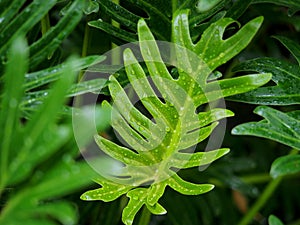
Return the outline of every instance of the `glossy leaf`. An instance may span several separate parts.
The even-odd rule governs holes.
[[[299,173],[300,171],[300,155],[286,155],[288,156],[283,156],[276,159],[272,164],[272,166],[270,172],[271,176],[275,178],[279,176],[290,175],[290,174]]]
[[[65,201],[61,201],[59,202],[55,202],[44,205],[39,205],[37,208],[33,209],[34,208],[26,209],[27,208],[23,209],[22,210],[20,217],[24,216],[25,218],[28,217],[37,215],[45,217],[50,217],[59,221],[63,224],[75,224],[77,219],[76,211],[74,210],[74,206],[70,203]]]
[[[300,136],[300,120],[296,118],[290,114],[284,113],[266,106],[260,106],[255,109],[255,113],[265,118],[266,119],[258,122],[251,122],[239,125],[233,128],[232,133],[238,135],[249,135],[267,138],[284,144],[295,148],[300,150],[300,144],[299,140]]]
[[[30,47],[30,69],[34,68],[40,63],[44,60],[48,58],[59,46],[64,39],[71,33],[82,17],[82,9],[84,4],[84,0],[75,0],[69,8],[62,19],[53,27],[40,39],[34,43]]]
[[[291,11],[288,13],[291,15],[300,10],[300,5],[299,1],[289,0],[253,0],[253,3],[272,3],[278,5],[289,7]]]
[[[58,202],[52,202],[51,199],[56,198],[69,193],[91,183],[91,179],[95,177],[95,171],[88,165],[84,162],[75,162],[73,158],[78,156],[76,152],[72,154],[73,149],[77,149],[73,146],[66,152],[66,143],[70,140],[72,132],[72,126],[68,123],[58,125],[56,122],[58,113],[64,102],[67,91],[75,77],[72,60],[66,63],[61,71],[61,76],[52,87],[51,92],[43,101],[43,104],[33,113],[32,118],[24,123],[21,122],[22,117],[20,105],[24,92],[25,75],[28,68],[28,48],[23,38],[17,38],[13,43],[8,55],[8,61],[6,70],[4,76],[4,89],[1,95],[1,111],[0,124],[5,129],[1,129],[1,149],[0,156],[1,162],[0,171],[0,193],[8,196],[8,189],[10,196],[2,207],[0,218],[0,224],[59,224],[75,224],[78,218],[75,207],[71,203],[64,201]],[[100,123],[105,124],[104,117],[97,117]],[[20,185],[20,182],[27,180]],[[54,162],[51,157],[55,157]]]
[[[262,23],[262,18],[259,17],[251,21],[239,30],[236,34],[229,38],[223,41],[223,34],[227,26],[235,22],[235,21],[229,18],[220,19],[220,20],[210,26],[203,34],[200,40],[195,45],[191,39],[188,27],[188,10],[184,10],[184,11],[175,15],[173,21],[173,41],[177,44],[193,52],[201,58],[208,66],[212,70],[225,63],[245,48],[254,36]],[[210,95],[210,89],[215,91],[219,86],[222,90],[222,95],[225,97],[252,90],[266,83],[270,80],[271,76],[270,74],[258,74],[254,75],[250,75],[234,78],[221,80],[208,83],[205,89],[206,95],[210,100],[214,99],[213,92]],[[205,83],[207,79],[203,74],[199,83]],[[204,96],[199,95],[197,100],[201,102],[204,100]],[[183,63],[183,68],[191,67],[191,65]],[[190,54],[184,49],[180,49],[181,52],[186,52],[188,58]],[[198,73],[197,68],[193,68],[197,74]]]
[[[95,140],[98,145],[107,155],[124,164],[118,171],[103,175],[96,180],[102,187],[95,190],[88,191],[80,197],[85,200],[96,200],[111,201],[126,193],[129,198],[128,204],[123,211],[122,220],[127,225],[131,225],[137,212],[145,205],[153,214],[161,214],[166,212],[158,202],[167,186],[182,194],[189,195],[196,195],[206,193],[214,187],[210,184],[194,184],[183,180],[171,168],[183,169],[211,163],[229,152],[229,149],[220,149],[207,152],[186,153],[181,151],[196,145],[208,137],[217,125],[217,120],[234,115],[229,110],[219,109],[211,109],[211,111],[196,113],[196,108],[205,103],[219,99],[223,97],[250,90],[264,84],[270,80],[270,74],[258,75],[252,75],[207,83],[211,70],[202,60],[204,43],[211,46],[220,45],[219,49],[226,51],[222,44],[227,45],[226,40],[210,39],[209,34],[214,34],[216,30],[225,29],[228,24],[225,19],[210,26],[200,41],[201,45],[195,45],[190,41],[187,23],[187,10],[177,14],[173,22],[173,37],[182,47],[178,45],[175,49],[178,60],[178,79],[174,79],[168,70],[162,58],[158,47],[151,32],[143,19],[138,21],[138,33],[141,53],[154,86],[162,95],[166,103],[162,102],[158,97],[143,68],[139,63],[130,49],[126,49],[123,54],[126,73],[132,87],[145,108],[151,115],[152,121],[134,107],[127,94],[114,76],[110,77],[108,87],[113,100],[113,104],[104,101],[103,106],[112,110],[112,126],[128,147],[121,146],[96,134]],[[246,25],[240,32],[249,36],[238,50],[230,49],[224,57],[228,59],[241,50],[251,39],[256,32],[261,22],[261,17]],[[206,62],[210,65],[221,65],[226,60],[222,59],[215,59],[214,64]],[[232,39],[237,42],[240,34]],[[196,61],[194,52],[198,53]],[[150,187],[142,187],[144,183]],[[196,65],[197,69],[193,69]]]
[[[226,12],[226,17],[229,17],[233,19],[238,19],[246,10],[252,2],[254,0],[238,0],[236,1],[235,1],[233,6]]]
[[[187,8],[191,9],[191,18],[189,26],[191,27],[193,35],[193,40],[197,39],[201,33],[199,33],[198,25],[218,12],[227,5],[231,3],[231,0],[221,0],[209,1],[203,0],[196,2],[191,0],[185,1],[170,2],[160,1],[154,1],[148,2],[144,1],[130,0],[130,3],[137,7],[139,11],[144,11],[143,13],[145,18],[154,35],[160,40],[170,41],[171,37],[171,25],[172,15],[175,11],[179,11]],[[127,31],[111,25],[103,20],[92,21],[89,24],[102,30],[115,37],[128,42],[137,41],[136,30],[137,24],[139,19],[144,18],[140,15],[137,15],[134,10],[130,10],[109,0],[104,0],[102,1],[98,1],[102,12],[128,29]]]
[[[99,11],[99,7],[98,3],[92,0],[86,0],[84,6],[84,10],[83,8],[84,13],[88,15],[92,13],[97,13]]]
[[[17,0],[13,1],[9,0],[4,0],[0,2],[0,16],[1,20],[0,27],[0,32],[8,25],[11,20],[18,12],[23,5],[26,0]]]
[[[17,146],[15,145],[18,143],[14,143],[13,136],[14,133],[20,133],[20,126],[19,122],[20,112],[19,105],[21,101],[24,90],[21,88],[16,88],[16,87],[21,87],[24,81],[24,75],[27,69],[28,65],[27,57],[28,55],[28,49],[25,41],[23,38],[19,38],[13,44],[9,53],[9,61],[6,70],[5,74],[5,78],[4,92],[2,98],[0,116],[0,124],[2,128],[0,132],[1,140],[1,160],[0,187],[0,193],[4,185],[8,182],[9,174],[8,174],[10,158],[11,158],[13,154],[10,149]],[[17,63],[18,67],[15,66]]]
[[[64,73],[69,75],[63,76],[56,84],[53,88],[51,93],[44,102],[44,103],[34,115],[33,114],[32,120],[27,123],[23,131],[26,135],[23,141],[22,145],[14,159],[14,163],[10,168],[10,173],[14,175],[10,181],[13,183],[18,181],[24,178],[24,174],[29,173],[28,169],[32,169],[27,165],[23,164],[31,157],[29,151],[36,145],[38,141],[44,133],[43,131],[47,130],[46,128],[56,120],[56,116],[61,106],[65,100],[64,96],[65,96],[67,91],[66,87],[70,86],[72,82],[76,75],[69,74],[71,70],[70,63],[65,69]],[[50,114],[43,112],[53,112]],[[39,150],[35,148],[37,151]]]
[[[14,38],[15,38],[21,34],[27,33],[36,23],[40,21],[43,16],[55,5],[56,1],[57,0],[42,1],[44,0],[35,0],[24,9],[1,31],[0,46],[0,54],[1,56],[5,55],[6,48],[10,45]]]
[[[68,89],[67,96],[70,97],[81,95],[87,93],[94,92],[99,93],[104,86],[106,85],[107,81],[106,79],[94,79],[90,80],[74,84]],[[34,109],[37,105],[43,104],[44,101],[47,97],[52,91],[53,90],[47,90],[46,88],[46,90],[31,92],[25,95],[21,104],[22,109],[23,108],[30,108]]]
[[[269,221],[269,225],[283,225],[283,224],[276,216],[272,215],[270,217],[269,215],[268,223]]]
[[[55,66],[42,70],[26,74],[25,77],[25,81],[24,86],[26,91],[28,91],[35,88],[40,87],[51,82],[55,81],[61,77],[62,72],[66,66],[66,63],[62,63],[62,64]],[[105,57],[103,56],[88,56],[88,57],[77,59],[74,60],[74,66],[76,71],[82,70],[91,66],[99,63],[105,59]]]
[[[276,36],[273,38],[275,38],[281,42],[293,55],[297,61],[300,67],[300,45],[296,42],[292,40],[282,36]]]
[[[268,58],[260,58],[251,60],[241,63],[233,70],[238,71],[255,71],[263,73],[272,73],[272,79],[276,85],[272,86],[262,87],[254,91],[232,97],[228,98],[231,100],[245,102],[254,104],[275,105],[283,105],[300,104],[300,95],[299,91],[300,79],[300,67],[296,65],[278,59]]]

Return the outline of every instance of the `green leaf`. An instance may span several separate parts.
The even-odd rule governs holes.
[[[274,178],[281,176],[288,175],[300,172],[300,155],[286,155],[288,156],[283,156],[276,159],[272,164],[270,172],[271,176]]]
[[[178,192],[182,194],[189,195],[197,195],[202,194],[208,192],[214,188],[214,185],[208,184],[195,184],[187,182],[181,179],[178,175],[174,175],[170,180],[168,185],[172,188]]]
[[[212,70],[225,63],[245,48],[254,36],[262,23],[261,16],[249,22],[230,38],[223,40],[223,34],[227,26],[236,21],[226,18],[220,20],[210,25],[196,44],[192,42],[189,31],[188,10],[182,10],[175,13],[172,23],[172,40],[178,45],[174,45],[174,57],[178,76],[175,80],[162,58],[160,49],[155,41],[154,36],[143,19],[139,20],[137,28],[141,54],[145,63],[146,67],[142,67],[130,49],[126,49],[123,54],[125,69],[130,84],[147,113],[142,113],[132,102],[129,96],[115,77],[110,76],[108,86],[113,103],[103,102],[103,106],[111,110],[112,114],[112,126],[126,147],[117,144],[96,134],[95,140],[102,151],[121,164],[116,171],[107,171],[95,181],[103,187],[83,193],[81,198],[85,200],[94,200],[111,201],[126,193],[129,198],[128,204],[123,211],[122,220],[127,225],[131,225],[137,213],[144,204],[153,214],[161,214],[166,212],[158,202],[164,193],[166,187],[169,186],[180,193],[187,195],[196,195],[206,193],[214,187],[210,184],[194,184],[180,178],[175,169],[185,169],[211,163],[229,152],[226,148],[212,151],[192,153],[186,150],[191,148],[208,137],[217,125],[217,120],[234,115],[229,110],[221,109],[211,109],[207,112],[198,112],[197,108],[202,105],[221,98],[252,90],[268,82],[271,78],[271,74],[256,74],[221,80],[211,80]],[[159,92],[164,101],[159,98],[157,91]]]
[[[25,81],[24,86],[26,91],[39,87],[54,81],[60,78],[64,69],[67,65],[66,63],[62,63],[62,64],[55,66],[42,70],[26,74],[25,77]],[[99,63],[106,59],[105,58],[104,56],[88,56],[88,57],[77,59],[74,60],[74,70],[77,71],[87,68],[91,66]]]
[[[242,63],[235,67],[233,71],[255,71],[263,73],[272,73],[272,80],[277,85],[273,86],[262,87],[256,90],[229,98],[231,100],[250,103],[254,104],[275,105],[283,105],[300,104],[300,95],[299,91],[300,79],[300,67],[298,66],[282,60],[270,58],[257,58],[259,59],[250,60]]]
[[[252,2],[254,0],[236,0],[233,5],[226,13],[226,17],[229,17],[233,19],[238,19],[246,10]]]
[[[197,11],[200,12],[204,12],[209,10],[219,3],[222,0],[214,0],[210,1],[206,0],[199,0],[197,3]]]
[[[295,148],[300,150],[300,144],[299,140],[300,136],[300,129],[299,131],[300,124],[300,120],[295,118],[288,114],[271,108],[266,106],[260,106],[255,109],[255,113],[265,118],[266,119],[258,122],[251,122],[243,124],[237,126],[232,130],[232,134],[241,135],[249,135],[267,138],[273,140]]]
[[[96,2],[92,0],[85,0],[84,9],[83,8],[84,13],[88,15],[92,13],[97,13],[99,10],[99,4]]]
[[[20,131],[20,126],[19,122],[20,110],[19,106],[24,92],[24,88],[15,88],[18,87],[22,87],[24,80],[24,75],[28,67],[28,60],[27,62],[28,51],[26,41],[22,38],[17,38],[13,44],[8,55],[9,59],[4,76],[4,92],[2,98],[0,116],[0,126],[2,127],[0,132],[1,142],[1,162],[0,171],[1,169],[0,178],[0,193],[4,185],[8,182],[7,180],[9,176],[8,172],[9,162],[13,154],[10,150],[14,145],[15,149],[20,143],[15,141],[13,137],[14,133],[18,134]],[[14,65],[18,65],[17,67]]]
[[[19,168],[24,168],[24,163],[31,157],[29,153],[32,148],[37,145],[38,142],[43,136],[49,127],[51,128],[61,107],[65,100],[65,96],[68,89],[66,87],[70,86],[75,77],[74,73],[69,74],[72,70],[71,61],[64,70],[62,78],[58,81],[56,83],[48,97],[44,102],[44,103],[34,115],[33,114],[32,120],[27,123],[22,132],[26,135],[21,146],[17,154],[14,159],[14,162],[9,169],[11,174],[13,175],[10,181],[12,184],[25,178],[25,174],[27,174],[28,170],[22,170]],[[32,169],[27,166],[29,170]],[[23,173],[19,171],[25,171]]]
[[[110,34],[111,35],[115,36],[124,40],[128,42],[135,42],[137,37],[136,35],[124,30],[121,30],[117,28],[110,24],[106,23],[101,20],[96,20],[98,21],[92,21],[88,23],[89,25],[89,26],[97,28],[102,30]]]
[[[227,26],[228,26],[236,21],[229,18],[221,19],[206,29],[198,42],[194,44],[191,39],[188,27],[188,10],[184,10],[184,11],[176,13],[173,20],[173,34],[172,34],[174,43],[184,47],[177,50],[192,61],[195,56],[191,53],[194,53],[203,60],[203,65],[193,68],[192,65],[183,61],[182,68],[187,71],[192,68],[196,77],[201,70],[202,76],[198,76],[198,82],[204,85],[208,77],[202,71],[208,67],[211,71],[229,60],[245,48],[257,32],[262,22],[262,17],[259,17],[249,22],[244,26],[235,34],[223,41],[223,34]],[[256,88],[268,82],[271,78],[271,74],[264,73],[266,74],[258,74],[250,75],[210,82],[204,88],[206,94],[202,94],[201,91],[197,93],[196,102],[206,103],[208,99],[211,101],[216,100],[221,95],[225,97],[238,94],[243,92],[247,92]]]
[[[270,225],[283,225],[283,224],[276,216],[272,215],[270,215],[268,220],[269,224]]]
[[[29,120],[25,120],[22,116],[20,107],[24,98],[25,78],[28,67],[28,49],[24,39],[19,37],[13,43],[8,55],[8,61],[3,79],[4,90],[1,94],[0,124],[4,129],[0,130],[1,147],[0,158],[0,194],[5,203],[1,208],[0,223],[12,225],[17,224],[62,224],[66,225],[77,224],[77,212],[73,204],[62,201],[53,202],[52,200],[72,192],[90,184],[92,179],[96,177],[96,173],[87,162],[76,162],[73,158],[78,158],[77,145],[69,143],[72,136],[72,127],[69,121],[57,123],[59,113],[64,104],[66,95],[75,77],[74,68],[85,66],[99,58],[95,57],[79,60],[71,60],[63,65],[55,82],[43,102],[33,114]],[[97,110],[97,121],[102,126],[97,126],[101,132],[103,124],[107,124],[107,118]],[[81,92],[91,88],[79,86]],[[92,80],[82,84],[94,84]],[[104,162],[95,161],[95,165]]]
[[[84,4],[84,0],[75,0],[72,4],[68,9],[63,18],[53,27],[40,39],[34,43],[30,47],[30,69],[34,68],[41,62],[51,55],[59,46],[64,39],[72,32],[74,28],[79,22],[82,17],[82,9]]]
[[[166,2],[158,1],[153,1],[149,2],[145,1],[130,0],[130,3],[134,5],[137,9],[137,11],[144,11],[145,18],[154,35],[160,40],[169,41],[171,37],[171,29],[172,13],[185,9],[191,9],[191,19],[189,25],[193,32],[193,40],[197,39],[201,33],[199,32],[198,25],[218,12],[227,5],[231,4],[231,0],[221,0],[209,1],[203,0],[195,2],[191,0],[183,1],[170,1]],[[98,28],[117,38],[128,42],[137,41],[136,33],[138,20],[144,18],[133,9],[126,8],[109,0],[104,0],[102,1],[98,1],[100,8],[104,15],[102,16],[103,20],[92,21],[89,24]],[[105,16],[107,16],[116,21],[122,26],[126,27],[127,31],[113,26],[109,23],[105,22]]]
[[[15,1],[8,0],[4,0],[0,2],[0,16],[1,20],[0,27],[0,32],[8,25],[11,20],[18,12],[23,5],[26,0],[13,0]]]
[[[274,38],[275,38],[281,42],[293,55],[297,61],[300,67],[300,45],[294,41],[285,37],[281,36],[274,36]]]
[[[7,46],[9,46],[13,40],[21,34],[26,34],[35,24],[39,22],[44,15],[55,5],[56,1],[57,0],[42,1],[44,0],[35,0],[26,7],[1,31],[0,46],[0,56],[4,55],[7,48]],[[17,4],[20,4],[20,0],[19,3]]]
[[[210,26],[203,34],[200,41],[196,44],[195,49],[195,53],[201,54],[201,58],[207,63],[211,70],[213,70],[219,66],[223,64],[236,55],[243,49],[247,46],[254,36],[258,30],[262,23],[263,19],[262,17],[257,17],[259,18],[254,19],[241,28],[238,32],[231,37],[223,40],[223,35],[225,31],[226,27],[235,22],[233,19],[227,18],[222,19]]]
[[[175,66],[178,70],[178,78],[174,79],[166,66],[154,37],[144,20],[140,18],[137,29],[141,53],[147,70],[140,64],[131,50],[127,48],[123,53],[125,69],[129,81],[140,102],[150,116],[150,118],[136,108],[119,82],[114,76],[110,76],[108,86],[113,103],[103,102],[103,107],[110,109],[112,113],[112,126],[126,146],[121,146],[96,134],[95,140],[102,151],[122,165],[117,170],[101,176],[95,181],[103,187],[95,190],[88,191],[80,197],[85,200],[94,200],[111,201],[126,193],[129,198],[128,204],[123,211],[122,220],[127,225],[131,225],[137,213],[144,204],[152,213],[161,214],[166,212],[158,202],[168,186],[185,195],[196,195],[206,193],[214,187],[210,184],[195,184],[182,180],[173,169],[184,169],[211,163],[229,152],[226,148],[212,151],[191,153],[185,150],[191,148],[208,137],[217,125],[216,121],[234,115],[229,110],[221,109],[211,109],[207,112],[197,112],[197,108],[203,104],[228,96],[252,90],[268,82],[271,78],[271,74],[258,74],[222,80],[216,80],[208,82],[211,70],[224,63],[245,48],[256,32],[262,22],[262,18],[255,19],[247,24],[236,34],[226,40],[222,40],[222,36],[226,27],[235,21],[228,19],[222,19],[209,27],[197,44],[193,44],[189,35],[187,9],[175,14],[172,27],[173,31],[172,35],[175,43],[180,44],[173,47],[176,61]],[[218,45],[218,50],[225,52],[222,58],[210,49],[206,49],[205,44],[213,48]],[[221,29],[221,35],[216,39],[209,38]],[[241,45],[227,49],[233,42],[237,42]],[[163,102],[157,95],[158,90],[165,102]],[[211,54],[211,59],[207,56]]]
[[[47,216],[57,220],[63,224],[75,224],[77,220],[76,210],[75,212],[74,207],[71,203],[65,201],[61,201],[59,202],[52,202],[45,205],[39,205],[39,206],[35,208],[26,209],[20,209],[22,210],[20,213],[20,217],[24,217],[25,220],[31,217],[33,218],[35,215],[39,215],[41,217],[47,217]]]
[[[289,15],[293,15],[295,13],[300,10],[300,5],[299,1],[289,0],[253,0],[253,4],[260,3],[272,3],[277,5],[286,6],[284,7],[289,7],[290,9]]]
[[[102,188],[89,191],[85,192],[80,198],[83,200],[89,200],[100,199],[103,201],[107,202],[112,201],[116,199],[122,195],[126,193],[133,188],[129,186],[117,184],[105,179],[106,178],[103,177],[95,179],[95,183],[96,182],[103,186]]]
[[[94,79],[90,80],[74,84],[68,89],[67,96],[70,97],[81,95],[87,93],[94,92],[99,93],[103,88],[106,85],[107,81],[106,79]],[[41,105],[47,97],[50,93],[51,94],[52,90],[46,90],[48,89],[40,91],[30,92],[25,95],[21,104],[21,109],[30,108],[34,109],[37,106]],[[53,79],[53,77],[50,78]]]

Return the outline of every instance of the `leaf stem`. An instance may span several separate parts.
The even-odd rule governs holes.
[[[268,200],[272,195],[283,179],[285,177],[283,176],[279,177],[278,177],[270,181],[264,191],[251,208],[238,224],[239,225],[246,225],[250,223],[260,209],[265,205]],[[289,154],[290,155],[297,154],[297,150],[296,149],[292,149]]]
[[[151,217],[151,213],[150,212],[147,208],[148,207],[144,206],[142,212],[142,214],[139,221],[138,225],[149,225]]]
[[[41,28],[42,36],[44,36],[50,28],[50,22],[49,15],[47,12],[46,14],[41,20]]]
[[[274,179],[271,181],[269,183],[262,194],[261,195],[251,208],[238,224],[239,225],[245,225],[249,224],[254,217],[257,213],[265,204],[272,195],[276,189],[279,185],[283,178],[284,177],[279,177],[275,179]]]
[[[117,45],[112,42],[111,43],[111,49],[115,49],[112,52],[111,58],[112,62],[112,65],[120,65],[121,61],[120,59],[121,53],[120,48],[118,48],[118,45]],[[120,24],[117,22],[113,20],[111,21],[113,22],[111,22],[114,27],[120,28]],[[119,4],[119,0],[114,0],[112,1],[116,4]]]
[[[83,41],[82,50],[81,56],[83,57],[87,56],[88,49],[90,40],[90,29],[88,24],[89,18],[89,16],[87,16],[85,28]],[[78,81],[80,81],[82,79],[83,75],[84,72],[81,70],[78,77]]]
[[[271,177],[269,174],[270,173],[262,173],[260,174],[254,174],[245,176],[241,176],[240,179],[244,182],[250,184],[263,183],[268,182],[273,179]]]

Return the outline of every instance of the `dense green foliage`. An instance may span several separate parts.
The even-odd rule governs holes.
[[[299,109],[300,99],[300,2],[289,0],[180,0],[164,1],[124,0],[120,1],[102,0],[48,0],[0,0],[0,225],[99,224],[103,225],[132,224],[196,225],[201,224],[244,225],[248,224],[291,225],[300,224],[298,212],[300,205],[299,181],[300,169],[300,113]],[[74,123],[74,115],[85,115],[85,111],[73,104],[72,100],[91,93],[99,95],[95,111],[95,133],[91,133],[83,120],[78,124]],[[93,165],[103,165],[108,172],[112,165],[120,165],[112,174],[98,174],[82,156],[80,144],[92,142],[91,135],[95,135],[95,142],[107,157],[93,159]],[[137,52],[134,43],[124,50],[115,46],[137,41],[140,46]],[[81,79],[86,71],[96,75],[91,79]],[[104,64],[108,61],[123,65],[116,70],[114,66]],[[134,94],[140,99],[137,104],[131,99]],[[115,48],[111,54],[104,53]],[[124,87],[131,86],[129,92]],[[79,134],[80,143],[76,142]]]

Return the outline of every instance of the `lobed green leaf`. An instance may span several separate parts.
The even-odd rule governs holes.
[[[300,132],[299,128],[300,126],[300,120],[295,118],[288,114],[271,108],[266,106],[260,106],[255,109],[255,113],[265,118],[266,119],[258,122],[251,122],[243,124],[237,126],[232,130],[232,134],[241,135],[251,135],[271,139],[295,148],[300,150],[300,142],[299,144]]]
[[[277,85],[272,85],[264,87],[259,88],[256,90],[229,98],[231,100],[250,103],[254,104],[275,105],[285,105],[300,104],[300,95],[299,91],[300,79],[300,66],[282,60],[270,58],[257,58],[259,59],[250,60],[242,63],[235,67],[233,71],[255,71],[263,73],[272,73],[272,81]],[[300,48],[299,44],[284,37],[274,37],[283,43],[295,57],[299,63],[299,53]]]

